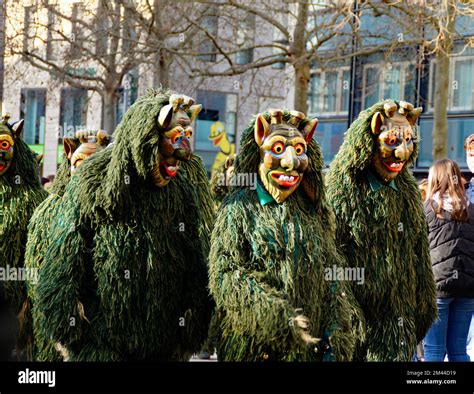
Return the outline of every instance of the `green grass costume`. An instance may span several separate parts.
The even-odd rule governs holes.
[[[416,138],[413,143],[414,149],[409,160],[394,180],[387,184],[378,181],[371,169],[372,157],[378,153],[371,127],[371,120],[377,112],[383,113],[385,104],[392,101],[381,101],[360,114],[347,131],[340,150],[332,162],[326,178],[328,199],[335,213],[337,225],[336,240],[350,267],[359,267],[365,269],[365,280],[363,285],[353,284],[353,291],[363,310],[366,323],[365,341],[359,341],[354,360],[383,361],[411,361],[416,345],[423,337],[435,318],[437,313],[434,282],[429,253],[426,224],[420,195],[416,183],[407,166],[415,161],[419,147]]]

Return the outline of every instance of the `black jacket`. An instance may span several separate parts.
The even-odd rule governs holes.
[[[430,252],[432,265],[437,288],[437,296],[440,298],[474,298],[474,204],[469,204],[469,222],[463,222],[455,221],[451,219],[449,212],[443,211],[443,219],[437,218],[435,213],[431,207],[429,201],[424,203],[424,208],[429,230],[429,234]]]
[[[11,355],[12,351],[15,347],[16,318],[11,309],[5,297],[4,289],[4,285],[0,280],[0,361],[6,361],[10,360]]]

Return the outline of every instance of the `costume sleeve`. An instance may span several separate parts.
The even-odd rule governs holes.
[[[44,339],[49,338],[66,346],[81,338],[88,324],[84,305],[80,303],[83,286],[85,267],[85,262],[89,256],[85,236],[85,229],[79,224],[79,213],[70,196],[66,194],[64,202],[59,209],[48,234],[49,242],[42,264],[39,268],[38,282],[35,291],[34,308],[41,312],[35,315],[39,316],[39,333]]]
[[[213,223],[213,201],[206,171],[199,156],[193,156],[186,166],[186,179],[180,184],[182,188],[182,195],[190,199],[188,206],[188,214],[193,223],[188,239],[188,244],[186,261],[187,269],[183,281],[183,288],[188,290],[185,295],[184,310],[186,320],[190,323],[185,325],[184,335],[180,343],[189,350],[193,352],[200,350],[194,344],[204,341],[207,335],[212,312],[214,305],[208,289],[208,260],[211,230]]]
[[[251,337],[256,343],[263,343],[280,351],[292,349],[296,346],[304,346],[293,324],[292,318],[297,315],[294,309],[285,298],[282,291],[275,283],[271,283],[263,267],[264,262],[253,256],[246,235],[249,229],[245,226],[247,219],[239,202],[233,201],[226,204],[220,211],[212,234],[210,260],[210,288],[216,302],[217,308],[225,310],[224,331],[229,330],[238,335]]]
[[[364,335],[364,318],[363,313],[358,303],[353,294],[350,284],[344,281],[327,281],[327,286],[325,290],[325,300],[324,304],[326,309],[322,312],[323,322],[323,331],[322,335],[323,343],[319,346],[324,353],[323,361],[351,361],[356,345],[356,340],[362,339]]]
[[[422,228],[418,235],[418,239],[414,240],[417,250],[416,254],[417,260],[416,270],[418,279],[416,292],[417,306],[416,333],[416,338],[418,342],[422,340],[437,317],[436,288],[429,250],[428,232],[427,225],[423,219]]]

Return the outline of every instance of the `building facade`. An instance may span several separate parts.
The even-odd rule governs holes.
[[[436,77],[436,61],[427,56],[420,68],[415,47],[390,54],[389,61],[383,52],[357,57],[352,60],[336,62],[321,67],[315,62],[312,67],[309,96],[309,114],[320,119],[315,137],[322,147],[327,166],[340,148],[345,130],[361,110],[384,98],[410,101],[425,108],[420,118],[421,148],[415,171],[425,172],[432,162],[433,104],[434,81]],[[177,68],[172,69],[169,88],[190,95],[204,106],[196,122],[193,142],[195,152],[203,157],[206,167],[211,169],[219,152],[228,153],[233,149],[238,150],[239,137],[252,115],[272,107],[292,107],[293,97],[292,66],[281,63],[258,70],[251,70],[238,76],[191,79]],[[62,137],[69,129],[73,131],[82,127],[97,129],[102,127],[102,97],[96,92],[72,87],[58,81],[47,72],[33,67],[19,56],[5,58],[5,70],[3,74],[0,60],[0,94],[4,79],[1,111],[11,113],[12,120],[25,119],[24,139],[36,151],[44,155],[42,176],[54,175],[62,153]],[[466,168],[463,142],[467,135],[474,133],[474,48],[467,48],[462,54],[451,59],[449,111],[449,139],[448,156]],[[243,19],[237,32],[228,29],[225,18],[210,16],[205,21],[206,29],[218,35],[235,35],[237,41],[257,43],[278,41],[278,32],[253,17]],[[152,71],[148,65],[142,65],[128,73],[118,94],[120,98],[116,110],[118,122],[130,105],[150,87],[154,87]],[[232,55],[236,64],[245,64],[265,55],[269,48],[257,48],[238,52]],[[194,61],[203,65],[216,63],[221,55],[198,56]],[[474,21],[462,20],[464,33],[474,35]],[[23,21],[26,26],[30,19],[28,4],[23,9]],[[95,73],[94,66],[83,66],[76,72]],[[200,44],[209,48],[199,48],[204,52],[212,52],[212,42],[205,41]],[[336,50],[334,42],[323,49],[329,53]],[[367,26],[378,25],[368,20]]]

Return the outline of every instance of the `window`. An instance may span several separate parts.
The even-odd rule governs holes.
[[[450,78],[448,104],[448,109],[452,111],[465,111],[474,110],[474,57],[470,56],[463,57],[453,57],[450,64]],[[430,64],[429,93],[429,112],[434,110],[435,84],[437,71],[436,61],[432,60]]]
[[[202,104],[203,108],[197,118],[194,136],[194,144],[196,153],[200,155],[203,159],[208,171],[216,159],[216,156],[220,151],[227,152],[236,141],[237,109],[237,101],[238,97],[236,94],[220,92],[206,91],[198,91],[196,99],[198,103]],[[219,128],[223,127],[223,131],[225,131],[226,137],[211,138],[211,129],[217,127],[217,122],[222,123]]]
[[[24,139],[27,144],[31,145],[44,144],[45,120],[46,94],[46,89],[21,89],[20,114],[20,118],[24,120]]]
[[[34,14],[36,10],[34,6],[25,6],[24,9],[24,26],[23,47],[23,51],[32,51],[33,49],[34,37],[35,35],[32,28],[34,21]]]
[[[138,88],[138,70],[139,69],[135,68],[127,74],[124,80],[123,86],[119,90],[119,99],[117,105],[116,118],[117,124],[122,120],[123,116],[130,106],[135,102],[137,98]]]
[[[453,68],[452,66],[453,81],[451,85],[452,91],[452,96],[451,109],[462,110],[467,110],[474,109],[474,58],[458,58],[460,59],[453,58]]]
[[[206,33],[215,38],[217,36],[218,28],[218,19],[217,15],[212,15],[205,15],[202,20],[201,25],[205,31],[201,31],[202,37],[201,41],[199,45],[199,53],[202,55],[199,55],[198,59],[205,62],[216,62],[216,54],[214,53],[216,49],[214,44],[210,37]]]
[[[310,87],[309,102],[310,113],[315,114],[346,114],[348,110],[349,104],[350,76],[350,71],[348,67],[342,67],[336,70],[326,70],[328,71],[317,70],[313,71],[311,76]]]
[[[318,127],[316,129],[314,137],[319,144],[320,144],[324,159],[326,165],[330,165],[329,164],[337,153],[343,141],[345,131],[347,130],[347,120],[345,119],[342,121],[326,120],[322,120],[318,123]]]
[[[73,136],[78,129],[85,127],[87,110],[87,92],[85,89],[69,88],[62,88],[60,95],[60,127],[62,128],[63,132],[61,136]]]
[[[245,48],[253,45],[254,41],[255,31],[255,15],[248,13],[244,19],[242,23],[239,23],[237,31],[237,44],[239,48],[241,47]],[[236,64],[242,65],[250,63],[253,61],[253,48],[247,48],[249,49],[244,49],[236,53]]]
[[[56,60],[56,57],[54,41],[54,31],[56,27],[56,16],[54,12],[51,8],[48,8],[48,18],[47,35],[46,52],[46,56],[47,60]],[[50,4],[49,7],[53,7]]]
[[[467,168],[466,155],[464,148],[464,142],[467,137],[474,132],[474,118],[470,117],[452,117],[448,119],[448,141],[447,154],[448,158],[454,160],[463,168]],[[420,132],[421,140],[420,149],[417,162],[417,167],[430,167],[433,163],[432,149],[433,145],[433,136],[434,120],[429,118],[420,119]]]
[[[405,62],[401,63],[372,64],[364,66],[364,73],[363,88],[364,92],[363,99],[363,107],[367,108],[373,105],[380,100],[384,99],[405,100],[413,103],[415,101],[416,75],[415,65]]]

